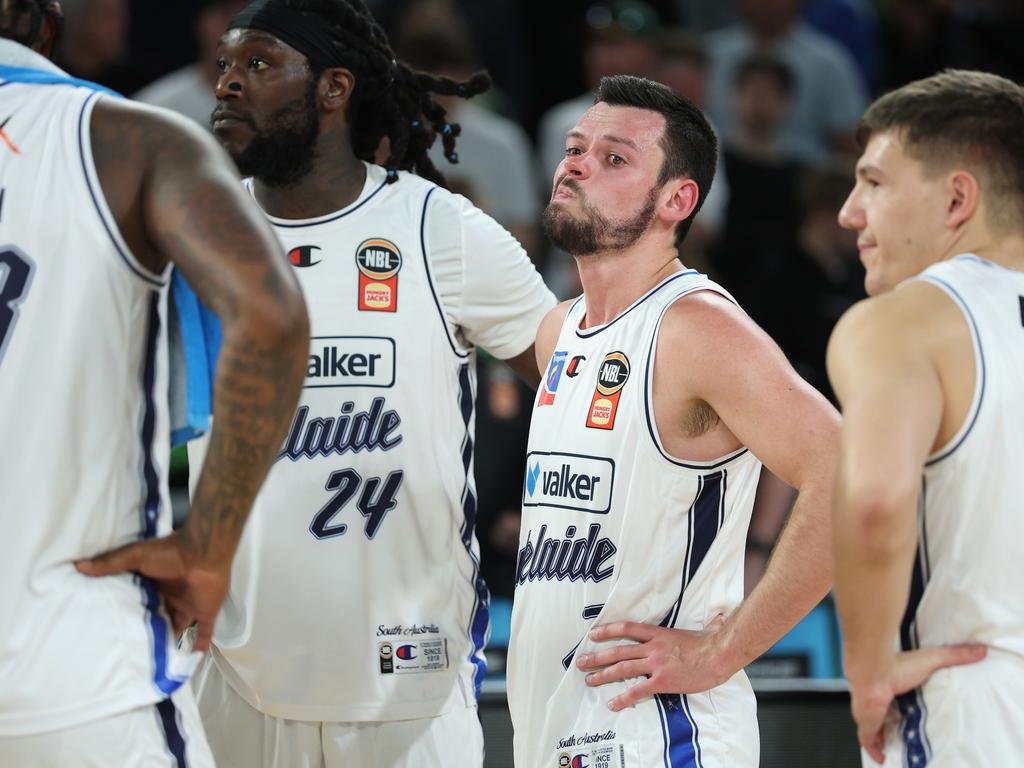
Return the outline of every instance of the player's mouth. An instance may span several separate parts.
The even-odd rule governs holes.
[[[215,132],[236,129],[243,126],[252,129],[256,128],[251,119],[245,115],[227,110],[215,110],[211,118],[211,126]]]

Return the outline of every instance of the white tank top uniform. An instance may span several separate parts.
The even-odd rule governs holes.
[[[933,265],[915,278],[940,288],[958,305],[969,327],[975,356],[975,391],[968,416],[956,436],[928,458],[921,481],[918,546],[907,609],[898,643],[903,650],[974,641],[988,646],[987,657],[979,663],[937,671],[925,685],[898,698],[901,722],[887,730],[885,766],[950,768],[968,766],[1011,766],[1024,761],[1024,707],[1019,696],[1024,687],[1024,593],[1020,588],[1024,574],[1019,543],[1024,539],[1024,272],[1010,270],[967,253]],[[865,756],[864,764],[876,765]]]
[[[671,275],[607,324],[580,330],[587,311],[583,296],[568,311],[536,401],[530,433],[508,672],[509,701],[515,732],[516,768],[730,766],[757,766],[759,749],[754,694],[743,671],[712,691],[695,695],[658,694],[616,714],[606,704],[637,680],[590,688],[574,662],[576,655],[609,646],[589,641],[588,632],[594,625],[626,620],[699,631],[720,614],[729,615],[743,599],[743,553],[752,504],[762,464],[746,448],[705,463],[667,454],[657,432],[652,405],[653,366],[660,324],[669,306],[694,292],[710,290],[729,297],[722,288],[693,270]]]
[[[255,709],[281,719],[330,722],[382,721],[434,717],[456,708],[474,707],[485,668],[482,650],[488,633],[488,593],[479,573],[473,459],[476,344],[505,359],[531,346],[538,324],[555,302],[517,241],[466,200],[414,175],[401,173],[398,183],[386,184],[384,168],[367,164],[367,181],[357,201],[341,211],[312,220],[271,220],[303,286],[313,328],[307,376],[298,410],[246,527],[234,565],[231,590],[216,627],[212,657],[230,685]],[[206,445],[190,443],[190,461],[195,468]]]
[[[34,765],[25,757],[8,763],[3,756],[3,740],[69,730],[140,707],[156,705],[147,722],[161,726],[172,749],[185,750],[180,718],[171,697],[189,676],[194,658],[180,654],[154,583],[129,573],[97,579],[78,574],[74,562],[140,539],[169,534],[172,525],[167,486],[169,431],[167,409],[166,274],[151,274],[127,249],[101,191],[91,152],[90,120],[101,94],[91,87],[79,87],[46,61],[11,41],[0,39],[0,429],[6,441],[0,469],[0,582],[0,764]]]

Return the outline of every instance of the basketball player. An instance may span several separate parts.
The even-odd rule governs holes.
[[[1024,90],[1006,79],[978,72],[950,71],[909,84],[879,99],[867,111],[858,129],[863,152],[857,167],[857,182],[839,215],[840,224],[856,231],[869,299],[851,309],[834,329],[828,353],[829,375],[845,413],[834,521],[837,599],[844,632],[844,661],[866,765],[959,767],[1019,764],[1024,754],[1024,716],[1019,693],[1024,685],[1024,597],[1020,590],[1020,543],[1024,535],[1024,399]]]
[[[188,624],[197,623],[197,650],[207,648],[214,619],[227,591],[231,562],[248,510],[294,409],[301,381],[308,327],[301,293],[269,228],[239,188],[228,158],[202,130],[173,115],[104,95],[96,86],[71,79],[37,52],[50,50],[60,21],[58,4],[33,0],[0,0],[0,428],[6,442],[0,469],[0,528],[0,765],[22,768],[101,766],[213,766],[187,681],[191,657],[176,650],[176,637]],[[172,261],[223,321],[224,341],[216,381],[216,425],[190,517],[182,530],[172,535],[167,475],[170,441],[167,406],[166,288]]]
[[[487,627],[488,592],[479,577],[474,527],[476,504],[472,470],[476,345],[505,360],[536,383],[538,376],[532,344],[540,321],[555,302],[523,251],[508,233],[464,199],[447,192],[426,151],[437,135],[454,159],[456,128],[430,93],[470,96],[488,84],[483,75],[463,84],[414,72],[395,62],[386,37],[360,0],[259,0],[236,17],[221,41],[213,130],[251,180],[247,186],[269,217],[287,251],[311,308],[312,332],[305,389],[284,445],[257,503],[234,570],[232,590],[216,629],[211,661],[197,678],[201,715],[220,766],[481,766],[482,736],[476,710]],[[385,138],[382,166],[371,161]],[[189,459],[199,462],[202,445],[192,448]]]
[[[742,668],[772,645],[822,598],[831,583],[828,512],[838,437],[838,416],[828,403],[793,371],[780,351],[718,285],[679,264],[676,251],[712,182],[717,140],[699,109],[661,84],[634,77],[618,76],[602,79],[595,102],[570,132],[543,223],[551,239],[576,258],[585,294],[552,310],[538,332],[537,360],[548,373],[538,393],[530,433],[508,674],[517,766],[757,766],[759,749],[754,696]],[[762,462],[800,494],[764,577],[743,603],[743,561],[747,527]]]

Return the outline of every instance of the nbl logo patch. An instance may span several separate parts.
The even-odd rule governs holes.
[[[362,242],[357,248],[356,261],[359,272],[358,307],[359,311],[377,311],[396,312],[398,297],[398,274],[402,265],[402,258],[399,250],[395,244],[383,238],[372,238]]]
[[[629,376],[630,364],[625,354],[621,352],[612,352],[603,359],[598,369],[597,383],[588,413],[586,428],[613,430],[618,405],[622,390]]]

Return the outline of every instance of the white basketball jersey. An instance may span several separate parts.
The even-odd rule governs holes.
[[[400,720],[438,715],[456,706],[473,706],[484,671],[483,648],[488,628],[488,593],[479,575],[473,466],[475,353],[469,337],[506,345],[506,357],[528,348],[541,318],[554,302],[518,243],[468,202],[416,176],[403,173],[397,183],[386,185],[383,168],[367,165],[367,181],[359,199],[342,211],[306,222],[271,219],[302,284],[311,317],[312,337],[305,387],[289,433],[253,509],[235,563],[230,594],[216,628],[214,658],[232,686],[258,710],[277,717],[317,721]],[[500,297],[484,303],[485,320],[457,324],[474,300],[468,277],[460,298],[445,297],[443,285],[462,283],[469,264],[460,257],[439,263],[428,238],[432,221],[441,215],[454,217],[447,231],[459,253],[483,266]],[[502,234],[479,250],[467,233],[470,226]],[[498,339],[500,324],[517,329]]]
[[[905,649],[974,641],[989,646],[989,657],[976,666],[946,670],[921,689],[900,697],[905,721],[900,735],[908,745],[908,761],[920,765],[931,756],[930,738],[961,737],[981,764],[1000,764],[1024,754],[1024,708],[1015,700],[1012,718],[1016,752],[1012,756],[984,750],[995,741],[981,733],[963,734],[957,720],[928,724],[928,715],[941,689],[964,703],[971,690],[986,691],[980,684],[960,685],[989,668],[1012,698],[1024,682],[1024,594],[1021,590],[1021,542],[1024,536],[1024,272],[1010,270],[967,253],[929,267],[917,278],[941,288],[961,309],[971,333],[975,363],[975,390],[970,410],[959,432],[926,462],[921,483],[918,548],[907,611],[901,627],[900,645]]]
[[[94,579],[79,574],[72,563],[139,539],[170,532],[170,515],[166,479],[169,451],[165,321],[166,275],[151,274],[135,260],[123,241],[100,188],[91,153],[90,119],[100,94],[85,87],[21,82],[34,75],[0,69],[0,428],[5,444],[0,470],[0,677],[0,736],[37,733],[63,728],[165,699],[187,677],[154,585],[130,574]]]
[[[746,448],[706,463],[668,455],[657,433],[652,405],[653,364],[660,324],[669,306],[698,290],[725,291],[702,275],[688,270],[670,276],[607,324],[580,330],[587,311],[584,296],[569,309],[536,400],[530,432],[508,672],[509,700],[515,731],[515,763],[520,768],[564,768],[568,766],[605,766],[612,768],[704,765],[757,766],[757,731],[753,693],[742,671],[712,692],[698,695],[660,695],[619,713],[609,712],[606,702],[626,689],[625,683],[589,688],[574,661],[576,655],[601,648],[586,636],[594,625],[626,620],[691,630],[701,629],[719,614],[730,614],[743,598],[743,553],[752,504],[762,464]]]

